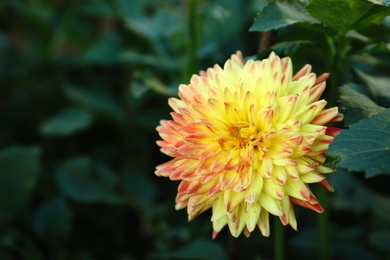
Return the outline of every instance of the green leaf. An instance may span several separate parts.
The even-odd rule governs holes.
[[[137,173],[125,173],[122,178],[121,182],[124,187],[125,191],[132,195],[132,196],[136,198],[138,204],[144,207],[149,206],[156,195],[156,188],[152,182],[145,176],[141,174]]]
[[[304,40],[300,40],[298,41],[290,41],[278,43],[272,46],[272,49],[276,51],[277,53],[281,54],[286,55],[292,52],[294,52],[300,47],[304,45],[311,44],[313,43],[310,41]]]
[[[64,89],[65,95],[72,101],[91,113],[116,120],[116,121],[120,121],[124,120],[124,112],[115,100],[104,93],[70,86],[66,86]]]
[[[130,1],[126,0],[118,0],[117,3],[117,7],[119,12],[123,14],[125,16],[131,16],[133,17],[142,13],[143,9],[148,4],[147,1],[143,0],[134,0]]]
[[[177,85],[176,85],[172,88],[170,88],[162,83],[157,77],[148,73],[135,72],[134,74],[133,72],[133,79],[131,83],[132,88],[130,89],[131,93],[134,97],[139,98],[141,97],[150,91],[157,93],[161,95],[164,95],[169,97],[176,96],[178,91],[177,89]]]
[[[333,28],[340,35],[345,35],[349,30],[367,27],[373,24],[379,24],[386,16],[390,15],[390,8],[382,5],[377,5],[366,0],[310,0],[310,4],[305,8],[312,16],[331,28]]]
[[[304,1],[291,1],[273,1],[263,8],[258,14],[254,22],[249,31],[266,31],[274,29],[278,29],[285,26],[301,22],[318,23],[318,21],[312,17],[307,14],[304,8],[307,3]]]
[[[350,125],[350,129],[341,131],[339,135],[335,137],[328,150],[329,155],[340,157],[340,161],[336,166],[348,169],[350,171],[365,171],[367,178],[386,173],[390,175],[390,166],[388,163],[390,160],[390,109],[387,109],[377,115],[373,115],[371,119],[362,119],[359,123]]]
[[[340,158],[338,156],[334,156],[327,154],[326,159],[323,164],[324,166],[329,167],[333,169],[336,169],[338,162],[339,164]]]
[[[41,238],[50,243],[54,243],[55,242],[60,243],[65,236],[70,232],[71,226],[71,212],[64,198],[62,197],[54,197],[51,198],[38,208],[34,216],[33,222],[33,226],[35,231]]]
[[[118,57],[119,61],[129,63],[133,65],[142,66],[149,66],[153,67],[167,71],[173,71],[178,69],[179,65],[177,61],[173,59],[167,58],[163,58],[156,55],[147,54],[143,54],[135,51],[126,51],[121,53],[120,53]]]
[[[356,70],[356,71],[360,78],[364,80],[367,84],[369,88],[371,93],[373,96],[376,103],[385,107],[390,107],[390,77],[381,76],[377,75],[373,76],[362,72],[358,70]]]
[[[86,202],[103,202],[108,204],[122,202],[122,199],[115,194],[115,189],[118,179],[112,171],[105,166],[93,163],[91,159],[84,157],[77,157],[69,160],[62,164],[57,172],[57,179],[62,192],[68,197],[77,201]]]
[[[380,43],[367,44],[369,45],[365,46],[364,51],[373,54],[385,54],[390,53],[390,43],[382,42],[378,42]]]
[[[142,37],[152,42],[155,41],[160,38],[162,34],[161,30],[158,30],[158,25],[156,24],[149,18],[144,17],[136,19],[133,17],[126,17],[126,19],[124,19],[124,24],[127,28],[128,29],[134,33],[139,37]]]
[[[109,35],[105,35],[100,39],[93,43],[93,44],[86,52],[83,57],[83,61],[87,63],[104,64],[110,64],[114,63],[118,61],[119,54],[121,51],[121,46],[120,37],[116,34]]]
[[[37,147],[18,147],[14,146],[0,150],[0,181],[1,185],[0,192],[0,221],[8,220],[15,216],[23,210],[30,198],[30,193],[33,189],[37,180],[40,171],[39,160],[40,149]]]
[[[385,110],[385,108],[379,106],[368,97],[364,94],[363,94],[365,90],[359,86],[350,82],[349,84],[343,85],[340,89],[340,94],[339,99],[340,107],[339,105],[341,111],[344,115],[344,121],[347,126],[359,122],[359,120],[369,118],[373,115],[377,114]]]
[[[182,30],[184,26],[180,23],[184,21],[179,19],[179,17],[170,13],[164,8],[156,9],[156,13],[152,16],[144,16],[140,17],[128,16],[123,20],[126,27],[133,33],[140,37],[144,38],[148,40],[152,43],[158,44],[164,37],[177,30]],[[157,49],[162,46],[151,46]]]
[[[74,108],[69,108],[62,111],[46,121],[39,127],[40,133],[47,136],[59,137],[68,136],[83,130],[89,127],[92,120],[92,116],[88,113],[82,110]]]
[[[257,59],[263,59],[267,58],[272,51],[275,51],[277,54],[287,56],[296,51],[301,47],[304,45],[312,44],[312,42],[310,41],[304,40],[301,40],[297,41],[287,41],[278,43],[273,45],[271,48],[263,50],[259,53],[256,56]]]

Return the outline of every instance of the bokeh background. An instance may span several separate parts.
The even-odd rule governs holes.
[[[176,95],[179,84],[188,82],[191,75],[216,63],[221,64],[235,52],[241,49],[245,57],[256,57],[260,47],[260,32],[248,32],[262,1],[238,0],[87,0],[83,1],[51,0],[0,0],[0,259],[118,259],[273,259],[273,236],[264,239],[258,230],[249,237],[233,239],[226,227],[215,240],[211,239],[210,211],[205,213],[188,223],[185,210],[175,211],[174,204],[178,183],[154,176],[155,166],[171,159],[160,153],[155,141],[159,139],[155,129],[161,119],[170,119],[167,98]],[[347,259],[390,259],[389,241],[390,217],[389,180],[387,175],[365,180],[364,175],[339,171],[331,175],[330,180],[336,190],[330,197],[328,212],[331,256]],[[297,207],[298,233],[286,226],[286,254],[289,259],[312,259],[318,257],[318,222],[317,213]],[[293,45],[283,49],[284,54],[292,56],[296,70],[305,63],[311,63],[318,74],[327,71],[326,55],[322,54],[321,35],[295,28],[288,27],[278,31],[275,41],[282,39],[316,41],[320,44],[302,50]],[[389,27],[376,37],[389,38]]]

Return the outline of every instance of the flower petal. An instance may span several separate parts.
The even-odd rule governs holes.
[[[324,175],[335,170],[322,165],[326,158],[326,152],[333,139],[342,129],[324,125],[341,121],[343,117],[336,108],[324,108],[327,102],[320,99],[326,87],[325,81],[330,75],[326,73],[318,77],[311,70],[311,65],[306,65],[293,76],[292,60],[288,57],[282,59],[273,52],[264,61],[244,60],[241,52],[237,52],[221,66],[215,65],[191,77],[189,84],[179,86],[179,99],[171,98],[167,101],[173,110],[171,114],[172,120],[161,120],[157,130],[162,140],[157,141],[160,151],[174,159],[156,167],[156,175],[179,181],[175,209],[187,208],[189,221],[208,209],[212,208],[213,238],[227,225],[232,235],[237,238],[242,232],[248,237],[257,225],[264,237],[270,235],[269,214],[278,216],[283,225],[290,224],[293,229],[297,230],[297,224],[293,204],[309,208],[317,212],[323,212],[322,208],[310,189],[309,183],[317,183],[330,191],[334,191]]]
[[[270,234],[269,218],[269,214],[267,210],[262,209],[260,213],[260,216],[257,225],[259,228],[263,236],[268,237]]]
[[[256,203],[246,212],[246,225],[249,232],[252,232],[256,227],[260,216],[261,208],[260,204]]]

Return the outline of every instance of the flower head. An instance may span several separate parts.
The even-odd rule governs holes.
[[[325,88],[325,81],[330,74],[324,74],[318,77],[311,71],[311,66],[307,65],[294,75],[291,58],[281,59],[272,52],[268,58],[261,61],[250,60],[245,63],[241,53],[237,52],[225,63],[223,68],[217,65],[192,77],[189,85],[179,85],[179,99],[169,98],[169,104],[174,112],[171,113],[172,120],[161,120],[157,130],[163,140],[157,141],[163,153],[175,158],[156,167],[156,175],[180,181],[176,202],[176,209],[186,208],[190,220],[211,207],[214,238],[226,224],[235,238],[243,232],[248,236],[257,226],[264,236],[269,236],[269,214],[278,216],[284,225],[290,224],[296,230],[297,224],[292,205],[296,204],[321,213],[323,209],[311,191],[308,184],[317,183],[332,191],[324,175],[334,170],[323,166],[326,150],[339,129],[326,127],[325,124],[342,120],[342,116],[336,107],[325,109],[327,102],[319,99]]]

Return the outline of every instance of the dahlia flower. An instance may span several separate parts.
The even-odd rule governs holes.
[[[189,221],[207,209],[212,208],[213,239],[226,224],[235,238],[243,232],[247,237],[257,226],[265,237],[270,235],[269,214],[277,216],[284,225],[290,224],[293,229],[298,229],[293,207],[294,203],[321,213],[323,209],[309,187],[309,183],[318,183],[330,191],[334,190],[323,175],[334,170],[322,165],[325,159],[328,146],[340,129],[324,126],[331,122],[341,121],[342,117],[337,107],[325,108],[327,102],[319,99],[325,88],[325,81],[330,74],[324,74],[318,77],[311,70],[311,65],[306,65],[294,75],[291,59],[287,57],[282,59],[272,52],[268,58],[261,61],[249,60],[245,63],[241,52],[237,52],[221,67],[217,65],[191,77],[190,84],[179,86],[179,98],[169,98],[169,104],[172,109],[172,120],[161,120],[157,130],[163,140],[156,141],[162,152],[174,158],[156,167],[156,175],[167,177],[180,182],[176,199],[176,209],[187,208]]]

